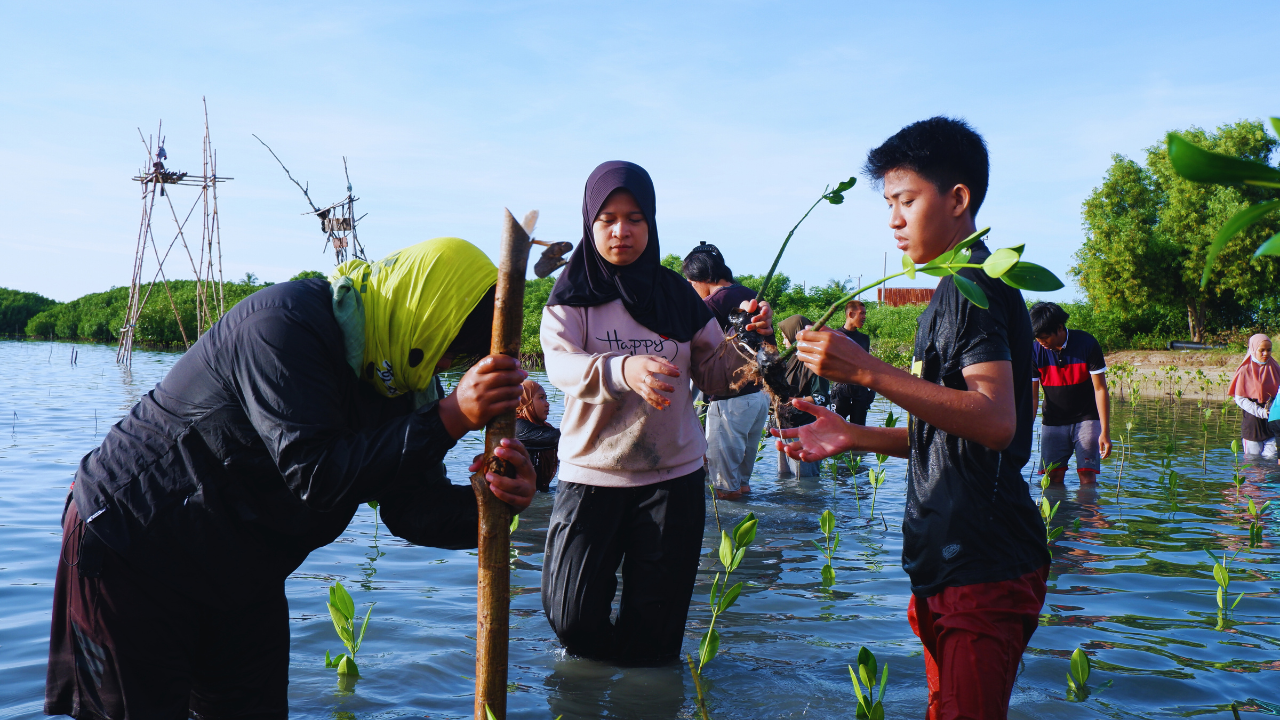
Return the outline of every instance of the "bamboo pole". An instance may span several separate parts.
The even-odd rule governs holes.
[[[485,467],[470,478],[479,506],[476,661],[476,687],[474,713],[476,720],[486,720],[485,707],[499,720],[504,720],[506,711],[510,592],[509,585],[509,531],[512,515],[510,506],[493,495],[484,477],[486,470],[513,477],[513,468],[492,453],[502,439],[515,437],[515,412],[510,411],[493,419],[486,428]],[[523,301],[527,262],[530,244],[528,235],[509,211],[505,211],[504,226],[499,259],[491,353],[518,357],[523,320]]]

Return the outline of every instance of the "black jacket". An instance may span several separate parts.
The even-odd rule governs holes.
[[[346,362],[343,337],[332,311],[330,287],[323,279],[273,285],[241,301],[180,358],[161,383],[141,399],[80,464],[72,492],[80,515],[107,546],[139,566],[155,566],[180,586],[196,592],[224,592],[220,583],[280,583],[314,550],[338,538],[362,503],[376,499],[389,531],[411,542],[452,549],[477,546],[477,507],[470,486],[452,486],[444,475],[442,459],[455,442],[445,431],[434,403],[412,412],[408,398],[386,399],[358,378]]]

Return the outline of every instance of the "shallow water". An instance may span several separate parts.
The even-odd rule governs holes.
[[[1055,544],[1048,598],[1013,695],[1010,718],[1230,716],[1230,702],[1280,703],[1274,670],[1280,669],[1275,523],[1268,519],[1263,547],[1248,549],[1247,522],[1230,475],[1238,412],[1208,426],[1207,471],[1201,469],[1202,434],[1194,403],[1172,408],[1148,401],[1115,404],[1115,428],[1134,420],[1133,451],[1117,488],[1117,460],[1107,460],[1097,489],[1080,489],[1074,479],[1048,496],[1062,503],[1054,524],[1067,527]],[[761,520],[757,540],[735,577],[747,582],[737,606],[720,618],[721,653],[705,670],[716,718],[852,717],[855,701],[846,666],[864,644],[890,665],[886,716],[919,717],[926,697],[921,648],[905,620],[909,585],[899,563],[904,463],[893,459],[870,519],[870,487],[861,475],[858,501],[851,478],[779,481],[772,451],[757,466],[750,503],[718,503],[726,527],[752,509]],[[287,582],[292,640],[290,699],[295,717],[470,717],[474,669],[475,553],[413,547],[375,529],[373,511],[363,508],[340,540],[315,552]],[[136,352],[132,374],[116,366],[109,346],[0,341],[0,363],[6,370],[0,398],[0,481],[0,719],[40,716],[53,576],[60,536],[59,515],[77,463],[177,359],[176,353]],[[539,592],[541,553],[552,496],[542,493],[520,520],[513,585],[510,718],[693,718],[692,687],[686,668],[622,669],[563,657],[542,613]],[[376,601],[360,660],[363,677],[352,694],[340,692],[322,657],[342,650],[325,606],[328,585],[336,578],[348,585],[360,610]],[[706,603],[718,533],[709,507],[703,570],[691,610],[684,650],[693,653],[709,615]],[[1241,551],[1231,564],[1231,596],[1246,593],[1218,631],[1215,585],[1204,549]],[[835,587],[821,587],[817,516],[827,507],[835,511],[843,538],[837,553]],[[1077,646],[1092,654],[1094,694],[1082,705],[1065,700],[1066,659]],[[1279,473],[1261,462],[1247,466],[1239,497],[1272,500]],[[482,439],[473,434],[452,451],[447,462],[459,484]],[[1175,496],[1159,478],[1167,435],[1175,436],[1174,467],[1182,478]],[[881,399],[870,415],[878,424],[889,408]],[[553,397],[553,422],[561,410]]]

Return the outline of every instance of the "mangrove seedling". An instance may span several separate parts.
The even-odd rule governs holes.
[[[888,667],[886,662],[880,673],[878,698],[874,686],[877,674],[877,663],[874,654],[863,646],[858,653],[858,668],[856,672],[853,667],[848,666],[857,699],[856,718],[860,720],[883,720],[884,716],[883,701],[887,679]]]
[[[1272,501],[1265,502],[1260,508],[1256,506],[1252,497],[1248,501],[1248,510],[1251,520],[1249,529],[1250,547],[1256,548],[1261,544],[1263,537],[1262,515],[1267,509]]]
[[[1072,654],[1070,661],[1070,668],[1067,675],[1068,685],[1067,695],[1069,700],[1082,701],[1088,697],[1088,689],[1086,685],[1091,671],[1091,665],[1089,657],[1081,648],[1077,648]]]
[[[348,652],[331,659],[330,654],[326,649],[325,664],[326,668],[337,670],[340,679],[360,678],[355,657],[361,646],[370,617],[373,603],[370,604],[357,636],[355,629],[355,607],[353,599],[340,581],[336,581],[329,589],[329,600],[327,605],[336,631],[346,647]]]
[[[835,577],[832,562],[834,553],[838,548],[840,540],[840,533],[835,532],[836,517],[828,508],[822,514],[819,519],[819,525],[824,537],[823,544],[820,545],[816,540],[810,541],[827,560],[821,571],[822,583],[824,587],[829,587],[834,584]]]
[[[1237,502],[1240,498],[1241,484],[1243,480],[1239,458],[1241,450],[1241,441],[1237,438],[1232,441],[1230,448],[1233,454],[1233,472],[1232,481],[1235,486],[1237,493]]]
[[[833,205],[838,205],[844,202],[843,193],[853,188],[856,183],[856,177],[851,177],[846,180],[840,182],[834,190],[828,185],[821,196],[817,199],[789,232],[785,238],[774,261],[762,282],[758,297],[761,302],[766,301],[770,284],[779,262],[795,232],[812,211],[824,200]]]
[[[719,615],[735,604],[741,592],[743,583],[739,582],[730,587],[728,583],[731,575],[744,558],[746,549],[754,539],[757,529],[758,521],[754,513],[748,513],[733,529],[733,535],[722,531],[718,557],[724,569],[724,580],[722,584],[719,571],[715,576],[709,600],[712,612],[711,622],[700,643],[698,674],[717,655],[720,640],[716,625]]]
[[[1205,408],[1203,412],[1201,423],[1201,428],[1203,437],[1202,444],[1202,469],[1207,470],[1207,445],[1209,422],[1212,418],[1213,412],[1212,408]]]
[[[1045,493],[1051,482],[1050,475],[1052,471],[1063,465],[1059,463],[1050,463],[1046,468],[1041,480],[1042,495],[1039,505],[1039,510],[1046,528],[1046,543],[1052,543],[1065,529],[1061,527],[1053,528],[1051,524],[1054,517],[1060,506],[1061,502],[1055,503],[1051,508]]]
[[[854,456],[854,452],[850,451],[845,454],[845,462],[851,474],[851,479],[855,496],[856,508],[859,519],[861,517],[860,506],[860,495],[857,484],[857,472],[861,465],[862,460],[861,455]]]
[[[379,523],[379,503],[376,501],[370,501],[366,504],[374,511],[375,526],[374,539],[377,539]]]
[[[869,472],[869,480],[873,488],[873,494],[870,512],[873,519],[875,515],[875,504],[878,493],[878,489],[883,483],[887,476],[887,471],[883,467],[884,463],[889,459],[889,455],[877,453],[876,456],[877,462],[877,466],[875,470]],[[883,427],[890,428],[896,427],[897,420],[891,409],[884,422]]]
[[[1219,612],[1219,628],[1221,628],[1221,616],[1224,611],[1233,610],[1242,598],[1242,592],[1233,603],[1228,607],[1226,601],[1229,591],[1230,578],[1228,568],[1228,563],[1230,559],[1225,551],[1221,561],[1206,547],[1205,551],[1213,562],[1213,576],[1218,585],[1216,596]]]

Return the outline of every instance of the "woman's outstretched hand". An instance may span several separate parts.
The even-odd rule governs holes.
[[[513,439],[503,439],[493,452],[497,457],[510,463],[516,470],[516,477],[510,478],[491,472],[485,473],[485,479],[494,495],[511,506],[516,513],[520,513],[530,505],[536,490],[536,473],[528,452],[520,441]],[[484,465],[484,453],[476,456],[468,471],[473,473],[480,471]]]
[[[799,399],[793,399],[791,403],[797,409],[815,416],[815,422],[798,428],[781,429],[771,428],[770,435],[786,440],[795,438],[796,442],[776,441],[777,449],[784,452],[793,459],[804,462],[813,462],[830,457],[851,449],[855,446],[855,440],[852,430],[853,426],[828,409]]]
[[[516,410],[521,394],[521,384],[528,375],[516,359],[505,355],[491,355],[484,358],[466,372],[453,392],[439,403],[439,413],[446,430],[456,440],[468,432],[483,428],[491,419],[504,412]]]
[[[739,308],[749,313],[756,313],[752,318],[752,322],[745,328],[749,331],[754,331],[771,339],[774,335],[774,330],[771,324],[772,310],[768,302],[759,302],[754,298],[748,301],[744,301]]]
[[[663,380],[663,376],[676,378],[680,377],[680,369],[660,356],[646,355],[644,356],[628,356],[623,362],[623,373],[626,384],[649,404],[659,410],[665,409],[671,404],[671,400],[658,392],[673,392],[675,388]]]

